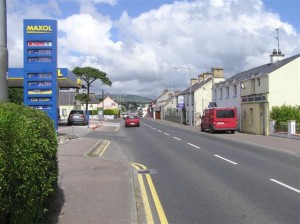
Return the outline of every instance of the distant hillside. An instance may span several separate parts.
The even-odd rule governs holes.
[[[126,102],[144,103],[148,103],[152,101],[153,99],[145,97],[135,95],[125,94],[109,94],[109,97],[113,99],[117,102],[119,102],[121,101],[125,103]],[[102,95],[97,95],[95,96],[99,99],[102,99]]]

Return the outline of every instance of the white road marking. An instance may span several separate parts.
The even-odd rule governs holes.
[[[163,132],[161,130],[157,130],[159,132]]]
[[[156,128],[153,128],[153,130],[156,130]]]
[[[190,143],[186,143],[189,145],[198,149],[200,149],[200,147]]]
[[[213,155],[215,156],[226,161],[235,165],[239,164],[237,163],[232,161],[218,155]]]
[[[173,138],[177,140],[182,140],[180,138],[174,137]]]
[[[290,189],[298,193],[300,193],[300,190],[299,190],[288,185],[274,179],[269,179],[272,181],[278,184]]]
[[[169,136],[171,134],[165,133],[164,134]]]

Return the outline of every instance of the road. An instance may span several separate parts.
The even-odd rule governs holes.
[[[130,162],[142,164],[148,168],[150,173],[164,212],[169,223],[181,223],[185,224],[194,223],[277,223],[300,223],[300,156],[294,155],[269,149],[252,144],[239,142],[221,138],[216,134],[202,133],[183,129],[155,122],[151,120],[142,119],[141,127],[131,128],[120,127],[119,131],[115,133],[115,139],[122,149]]]

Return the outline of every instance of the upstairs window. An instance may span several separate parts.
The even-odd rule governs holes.
[[[229,93],[229,87],[226,87],[226,96],[228,99],[230,94]]]
[[[237,96],[237,85],[234,85],[233,88],[233,95],[236,96]]]

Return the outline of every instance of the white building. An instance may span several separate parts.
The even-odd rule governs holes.
[[[299,54],[283,60],[284,55],[281,52],[277,53],[276,50],[270,55],[271,62],[260,66],[237,74],[228,79],[223,82],[214,85],[213,90],[213,99],[217,104],[217,106],[233,106],[237,107],[238,115],[238,126],[241,132],[257,134],[269,135],[269,115],[273,106],[289,105],[293,106],[300,105],[300,93],[299,89],[300,83],[300,56]]]

